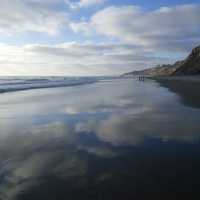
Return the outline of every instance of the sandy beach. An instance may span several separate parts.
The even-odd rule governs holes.
[[[200,76],[182,76],[178,77],[168,77],[152,78],[155,80],[162,86],[167,88],[171,91],[180,95],[182,102],[187,105],[198,108],[200,108],[200,95],[199,91],[200,87]]]

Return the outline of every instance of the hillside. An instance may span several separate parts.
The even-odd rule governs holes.
[[[160,65],[156,67],[138,71],[134,71],[129,73],[123,74],[123,76],[137,75],[152,76],[171,76],[190,75],[196,75],[200,74],[200,46],[199,46],[195,48],[194,48],[191,53],[185,60],[181,61],[179,61],[171,65],[170,64],[166,65]]]
[[[175,71],[175,72],[172,73],[172,75],[195,75],[200,74],[200,46],[199,46],[195,48],[194,48],[191,53],[182,63]]]

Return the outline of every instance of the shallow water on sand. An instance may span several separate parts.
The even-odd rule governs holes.
[[[53,88],[33,90],[1,94],[0,99],[0,199],[43,200],[81,199],[86,200],[100,199],[104,200],[109,199],[192,199],[200,195],[199,187],[200,183],[200,110],[181,104],[179,95],[171,92],[167,89],[159,86],[156,82],[150,81],[141,82],[131,79],[121,80],[96,82],[94,84],[63,88]]]

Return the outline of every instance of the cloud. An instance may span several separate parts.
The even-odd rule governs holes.
[[[66,2],[72,10],[81,9],[79,8],[84,8],[97,5],[100,4],[102,4],[106,1],[104,0],[82,0],[74,2],[73,2],[70,0],[66,0]]]
[[[135,69],[145,68],[147,66],[152,66],[159,63],[169,62],[169,59],[155,56],[152,52],[143,50],[135,45],[119,44],[105,44],[83,43],[69,42],[71,43],[63,43],[55,45],[32,44],[19,46],[15,45],[0,44],[0,51],[2,52],[0,60],[0,73],[3,75],[105,75],[118,74]]]
[[[63,2],[60,0],[53,1],[51,0],[46,0],[42,2],[37,0],[24,0],[20,1],[14,0],[1,0],[0,15],[0,34],[8,35],[12,35],[16,33],[31,32],[39,32],[48,34],[53,35],[59,32],[61,27],[65,26],[68,22],[68,13],[61,11],[57,11],[51,6]]]
[[[78,181],[74,184],[80,184],[81,177],[85,175],[87,170],[87,162],[81,158],[81,156],[77,153],[76,140],[76,135],[68,125],[60,122],[53,123],[35,126],[33,125],[23,129],[15,129],[12,134],[6,135],[3,141],[1,135],[0,148],[1,152],[2,152],[0,160],[1,164],[0,174],[1,178],[0,197],[2,199],[15,200],[23,192],[31,191],[32,188],[39,187],[41,183],[45,180],[45,177],[57,177],[57,181],[60,180],[64,181],[71,180],[71,178],[79,177]]]
[[[51,45],[47,44],[29,44],[20,46],[12,45],[0,44],[0,50],[2,53],[0,60],[0,73],[3,75],[101,75],[115,75],[134,70],[138,70],[154,66],[158,64],[171,63],[178,59],[183,58],[187,52],[200,41],[200,5],[186,5],[171,7],[165,7],[155,10],[144,10],[140,7],[134,6],[123,6],[119,7],[115,6],[108,7],[95,13],[89,20],[84,20],[89,16],[80,12],[79,16],[75,16],[73,12],[67,11],[67,5],[78,8],[90,7],[104,3],[105,0],[83,0],[79,1],[59,0],[46,0],[42,1],[36,0],[24,0],[20,1],[14,0],[2,0],[0,11],[0,35],[3,36],[34,32],[45,33],[50,35],[54,35],[60,33],[65,34],[64,30],[72,29],[76,35],[71,32],[72,36],[79,38],[80,41],[84,41],[85,37],[82,33],[86,34],[88,39],[92,34],[93,43],[78,43],[74,42]],[[96,43],[96,38],[100,42],[103,34],[103,39],[108,43]],[[72,22],[72,18],[81,18],[76,22]],[[112,40],[112,44],[107,42]]]
[[[200,42],[200,5],[180,5],[182,6],[168,7],[162,7],[156,10],[145,10],[140,7],[134,6],[120,6],[122,7],[111,6],[99,11],[91,17],[90,21],[83,21],[75,23],[73,22],[70,26],[74,32],[85,32],[86,34],[91,33],[96,33],[104,35],[112,38],[116,38],[123,42],[142,46],[147,48],[157,49],[161,49],[177,51],[187,51],[193,47]]]
[[[86,122],[78,125],[77,130],[84,132],[91,133],[91,134],[95,133],[97,137],[100,141],[108,143],[114,146],[137,146],[143,144],[147,139],[151,138],[158,139],[164,142],[167,141],[172,140],[180,142],[186,142],[190,143],[198,139],[199,137],[200,126],[198,125],[195,113],[191,115],[191,117],[187,125],[183,127],[183,121],[181,117],[184,115],[185,111],[178,113],[173,108],[173,112],[162,111],[158,108],[153,106],[151,107],[144,107],[141,111],[131,115],[131,109],[125,113],[118,115],[111,115],[106,119],[91,122],[91,121]]]
[[[18,199],[22,193],[25,194],[31,194],[36,188],[40,188],[42,184],[46,184],[49,177],[50,178],[55,178],[56,183],[68,184],[77,187],[81,187],[87,175],[88,168],[89,164],[88,159],[84,159],[82,152],[95,156],[106,158],[111,158],[118,155],[106,146],[94,144],[95,146],[87,144],[80,140],[79,136],[75,131],[72,125],[69,125],[65,122],[54,122],[50,123],[37,125],[28,125],[22,128],[17,128],[12,126],[13,132],[8,134],[8,131],[2,138],[2,128],[0,134],[0,147],[1,155],[0,160],[1,164],[0,173],[1,178],[0,197],[1,199],[12,200]],[[62,192],[67,192],[64,190],[59,190]],[[102,174],[97,173],[98,177]]]

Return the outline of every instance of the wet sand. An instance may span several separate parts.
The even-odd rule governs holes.
[[[199,76],[196,76],[192,77],[174,77],[158,78],[154,78],[160,85],[169,89],[170,91],[175,93],[179,95],[183,104],[196,108],[200,108],[200,78]]]
[[[74,200],[113,200],[128,200],[139,199],[143,200],[150,199],[159,200],[200,199],[199,183],[200,177],[200,110],[182,104],[178,93],[172,92],[155,81],[137,81],[133,79],[126,79],[102,82],[74,87],[40,89],[0,94],[0,200],[63,200],[67,199]]]

